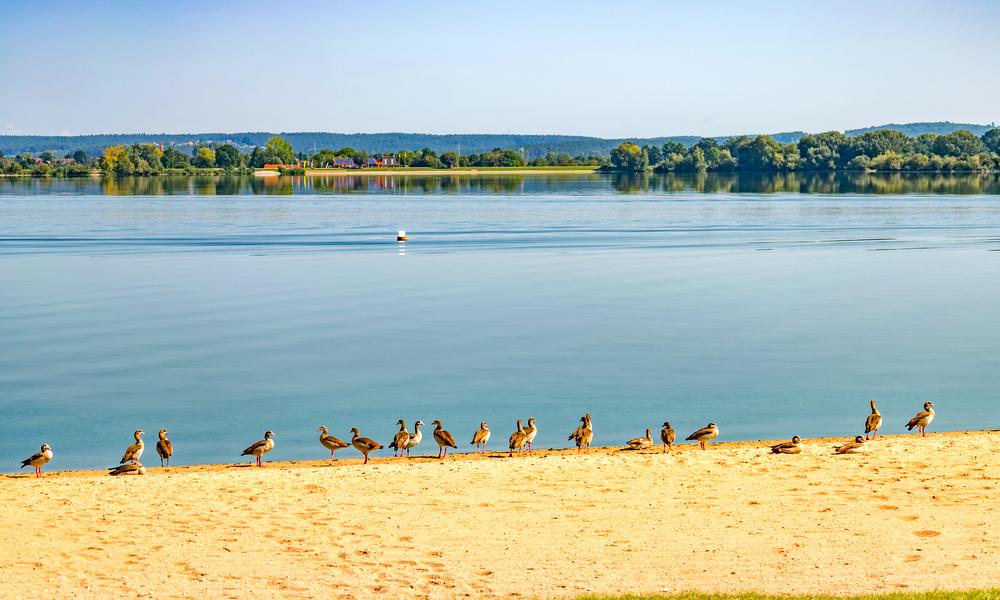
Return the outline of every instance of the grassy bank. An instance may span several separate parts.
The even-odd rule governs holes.
[[[754,593],[724,594],[685,593],[662,595],[633,595],[607,596],[597,595],[580,596],[576,600],[996,600],[1000,599],[1000,589],[994,590],[950,592],[902,592],[886,594],[870,594],[851,596],[813,595],[770,595]]]

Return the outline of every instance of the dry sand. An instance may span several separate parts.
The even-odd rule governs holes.
[[[803,455],[769,455],[764,442],[713,444],[705,453],[690,444],[667,454],[597,449],[579,456],[573,451],[535,452],[533,456],[454,457],[447,460],[381,458],[366,466],[352,461],[267,464],[262,470],[243,465],[153,468],[143,477],[113,478],[95,472],[54,474],[40,481],[30,476],[0,476],[0,544],[0,597],[416,597],[567,597],[587,592],[736,591],[855,593],[906,590],[990,588],[1000,586],[1000,538],[995,525],[1000,517],[1000,431],[879,437],[868,455],[831,455],[832,440],[806,441]]]

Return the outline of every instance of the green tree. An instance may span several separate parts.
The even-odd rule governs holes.
[[[250,156],[248,158],[248,166],[252,168],[259,168],[263,167],[265,163],[264,158],[264,150],[258,146],[255,146],[251,152]]]
[[[626,142],[611,151],[611,164],[616,170],[635,172],[644,172],[648,166],[648,154],[644,152],[640,147],[632,143]]]
[[[187,155],[171,147],[168,147],[164,149],[161,161],[164,167],[172,169],[186,169],[189,165],[189,159]]]
[[[857,137],[852,140],[851,149],[853,155],[864,154],[870,156],[877,156],[887,152],[893,152],[899,154],[903,154],[912,150],[913,140],[897,130],[881,129]]]
[[[1000,128],[996,128],[988,130],[984,133],[981,139],[986,148],[988,148],[991,152],[1000,153]]]
[[[288,140],[279,136],[274,136],[269,139],[266,144],[263,151],[263,163],[270,164],[291,164],[295,162],[295,154],[292,146]]]
[[[841,132],[831,131],[823,133],[802,135],[797,145],[798,152],[801,159],[801,168],[815,170],[833,170],[844,166],[850,158],[850,138]]]
[[[192,166],[199,168],[210,168],[216,166],[216,155],[215,151],[207,147],[202,147],[197,149],[196,154],[191,161]]]
[[[215,149],[215,165],[224,168],[228,168],[239,167],[241,162],[241,158],[238,150],[232,145],[228,144],[224,144]]]
[[[448,151],[441,154],[440,160],[444,168],[454,168],[459,166],[459,157],[456,151]]]
[[[934,153],[943,156],[967,157],[982,152],[985,148],[982,140],[967,130],[957,130],[948,134],[939,136],[935,141],[933,147]]]

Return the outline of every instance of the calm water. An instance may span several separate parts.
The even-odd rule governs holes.
[[[517,417],[539,420],[538,446],[562,446],[582,412],[594,413],[597,444],[616,444],[668,419],[684,434],[716,419],[724,440],[855,434],[863,423],[869,398],[878,398],[888,432],[898,432],[925,399],[935,399],[940,414],[931,429],[996,428],[1000,423],[1000,318],[1000,188],[995,178],[839,176],[648,178],[558,177],[285,179],[0,180],[0,470],[11,471],[44,441],[56,449],[53,469],[108,467],[116,462],[135,427],[172,430],[177,464],[232,461],[267,428],[277,432],[274,460],[325,457],[314,429],[324,423],[343,438],[352,425],[386,443],[398,418],[441,419],[464,445],[481,419],[491,422],[494,448],[503,446]],[[398,227],[411,233],[404,247],[393,240]],[[424,452],[437,450],[427,437]]]

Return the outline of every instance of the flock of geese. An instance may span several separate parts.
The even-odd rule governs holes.
[[[327,426],[319,426],[319,443],[330,451],[331,460],[335,460],[335,451],[352,446],[363,455],[366,465],[370,453],[384,447],[372,439],[361,436],[358,428],[352,428],[350,444],[330,434]],[[124,452],[118,466],[109,469],[109,475],[145,475],[145,468],[139,461],[144,452],[143,431],[138,429],[133,432],[134,442]],[[835,448],[837,454],[848,454],[866,452],[868,438],[874,439],[882,424],[882,417],[872,399],[871,414],[866,418],[864,436],[857,435],[853,441]],[[409,456],[412,449],[422,442],[423,437],[420,427],[426,424],[421,420],[415,420],[412,434],[407,428],[405,421],[401,419],[397,422],[399,429],[389,446],[397,457]],[[534,417],[527,419],[527,427],[520,418],[508,441],[509,457],[515,452],[532,451],[532,445],[538,431]],[[579,425],[567,438],[574,442],[578,450],[589,449],[594,437],[591,413],[582,416]],[[275,434],[270,430],[265,432],[263,438],[244,449],[240,456],[253,456],[257,466],[262,467],[262,457],[275,447]],[[439,448],[438,459],[446,458],[449,448],[458,449],[454,436],[444,428],[441,420],[434,420],[432,436]],[[926,435],[926,429],[935,417],[934,402],[924,402],[922,411],[915,415],[905,426],[911,431],[917,429],[922,436]],[[39,452],[22,461],[22,467],[33,466],[36,477],[42,477],[42,467],[54,458],[52,448],[44,443]],[[173,453],[173,446],[166,429],[159,429],[156,450],[162,466],[168,466]],[[720,430],[714,421],[684,439],[698,442],[704,451],[708,442],[718,437]],[[476,452],[486,452],[491,432],[485,420],[472,435],[471,444],[476,447]],[[802,450],[800,437],[796,435],[789,441],[772,446],[770,451],[776,454],[799,454]],[[670,422],[664,422],[660,432],[663,453],[671,450],[676,436]],[[644,437],[635,438],[626,442],[626,449],[645,450],[655,446],[648,427]]]

